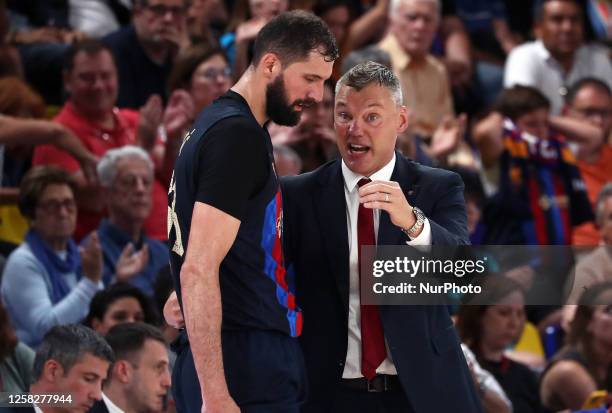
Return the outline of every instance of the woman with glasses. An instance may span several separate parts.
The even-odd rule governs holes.
[[[47,331],[55,325],[77,323],[87,315],[90,303],[95,293],[102,288],[102,256],[97,234],[92,234],[88,243],[79,250],[72,239],[75,228],[77,211],[74,195],[75,185],[68,173],[55,167],[35,167],[25,176],[21,184],[18,206],[21,212],[29,221],[30,229],[24,242],[8,257],[2,280],[1,295],[19,340],[32,347],[37,346]]]
[[[188,47],[178,55],[168,80],[169,95],[180,89],[186,91],[193,101],[194,117],[214,100],[224,94],[230,88],[231,72],[227,58],[220,48],[203,44],[199,44]]]
[[[612,282],[606,282],[589,287],[581,296],[577,310],[566,339],[566,344],[553,358],[541,377],[540,393],[542,401],[547,408],[555,411],[567,409],[576,410],[593,403],[596,390],[607,391],[609,396],[612,392]]]

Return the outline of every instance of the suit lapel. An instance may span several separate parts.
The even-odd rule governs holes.
[[[349,259],[348,236],[346,213],[346,203],[344,191],[344,184],[341,171],[340,162],[337,162],[329,168],[329,172],[322,176],[319,182],[318,190],[315,196],[314,203],[321,230],[325,251],[332,270],[344,309],[348,314],[349,288]]]
[[[418,195],[419,189],[417,172],[412,161],[406,159],[396,151],[396,161],[391,180],[399,183],[406,198],[411,206],[415,206],[415,201]],[[404,236],[395,225],[391,222],[389,214],[385,211],[381,211],[377,240],[379,245],[403,245],[402,240]]]

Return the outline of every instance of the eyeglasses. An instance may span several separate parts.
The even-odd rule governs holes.
[[[185,12],[185,7],[177,6],[171,7],[160,4],[155,5],[149,5],[145,6],[148,10],[152,12],[156,17],[162,17],[170,13],[174,16],[182,16]]]
[[[209,68],[203,72],[197,74],[201,77],[205,78],[206,80],[213,81],[217,79],[219,77],[221,77],[225,79],[230,77],[231,75],[231,71],[230,67],[225,67],[221,69],[215,68]]]
[[[72,198],[68,198],[60,201],[58,200],[51,200],[39,203],[38,208],[49,214],[56,214],[60,212],[61,208],[65,208],[69,212],[71,213],[76,211],[76,201]]]

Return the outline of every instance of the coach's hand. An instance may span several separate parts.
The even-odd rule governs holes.
[[[360,203],[365,207],[371,209],[380,209],[386,211],[389,215],[392,223],[396,226],[403,229],[411,228],[416,223],[416,218],[412,207],[407,200],[399,184],[393,181],[373,181],[359,188]]]

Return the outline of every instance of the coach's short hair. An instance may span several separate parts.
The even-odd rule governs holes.
[[[277,55],[283,65],[288,65],[294,62],[306,60],[310,52],[317,51],[328,61],[333,61],[338,58],[339,53],[335,38],[325,23],[318,17],[311,13],[299,10],[295,10],[281,14],[270,21],[262,28],[255,39],[252,64],[257,65],[265,53],[273,53]]]
[[[397,106],[401,106],[403,101],[400,81],[390,68],[375,62],[370,61],[356,65],[352,68],[339,79],[336,85],[335,93],[337,94],[342,86],[347,86],[359,91],[371,84],[375,84],[387,88],[392,94],[393,99]]]
[[[32,377],[34,382],[40,379],[43,372],[45,363],[49,360],[54,360],[62,366],[65,375],[69,372],[71,368],[87,354],[97,357],[110,363],[114,363],[114,355],[113,351],[109,345],[101,335],[86,326],[73,324],[75,325],[64,325],[56,326],[47,332],[36,352],[32,373]]]

